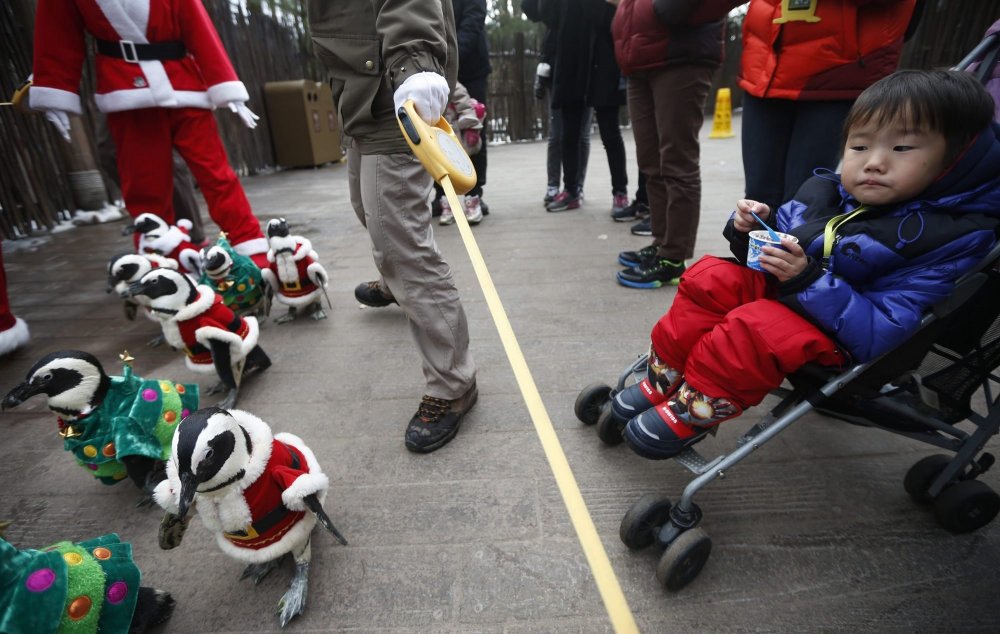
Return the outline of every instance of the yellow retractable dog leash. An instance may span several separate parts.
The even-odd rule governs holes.
[[[416,112],[412,100],[407,100],[397,113],[399,126],[412,151],[431,175],[442,187],[454,213],[456,222],[535,428],[594,577],[615,631],[621,633],[639,631],[615,575],[548,415],[468,222],[458,195],[468,192],[476,185],[477,175],[471,161],[451,127],[443,117],[433,126],[426,123]]]

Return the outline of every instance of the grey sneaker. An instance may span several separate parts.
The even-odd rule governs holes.
[[[465,394],[455,400],[447,400],[425,395],[422,399],[417,412],[410,420],[405,433],[405,445],[408,450],[417,453],[427,453],[435,451],[449,442],[457,435],[463,416],[476,404],[478,397],[478,391],[475,381]]]

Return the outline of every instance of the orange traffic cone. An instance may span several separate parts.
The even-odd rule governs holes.
[[[729,138],[735,136],[732,127],[732,115],[731,92],[729,88],[720,88],[717,92],[716,105],[713,120],[713,126],[709,138]]]

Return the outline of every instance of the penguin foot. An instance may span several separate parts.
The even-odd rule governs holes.
[[[285,627],[294,617],[302,614],[305,610],[308,586],[308,561],[296,564],[295,573],[288,589],[278,603],[278,611],[281,627]]]
[[[320,304],[315,304],[310,316],[314,321],[322,320],[327,318],[327,315]]]
[[[294,321],[297,317],[297,310],[293,307],[291,307],[286,314],[275,319],[275,323],[280,324],[289,323],[287,322]]]
[[[158,532],[158,538],[160,549],[167,550],[173,549],[180,545],[190,522],[190,514],[187,518],[183,519],[173,513],[167,512],[161,521]]]
[[[255,585],[259,585],[267,576],[273,570],[278,567],[281,557],[263,562],[249,564],[244,570],[239,580],[241,581],[248,578],[253,578]]]
[[[129,634],[141,634],[151,627],[166,622],[171,616],[175,607],[175,601],[169,593],[157,589],[141,586],[138,590],[138,595],[129,630]]]
[[[217,404],[217,407],[225,410],[232,409],[236,405],[239,393],[239,388],[231,388],[224,399]]]
[[[147,347],[153,347],[153,348],[161,346],[165,342],[165,338],[162,334],[158,336],[151,339],[146,343]]]
[[[151,493],[144,491],[142,496],[136,504],[136,508],[149,508],[157,506],[153,497]]]
[[[207,395],[212,395],[224,392],[230,388],[223,382],[219,382],[208,389],[205,393]]]

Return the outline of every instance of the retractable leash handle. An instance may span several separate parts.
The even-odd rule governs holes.
[[[449,123],[442,116],[434,126],[428,124],[417,114],[412,100],[407,100],[397,112],[397,120],[404,137],[415,155],[431,175],[433,179],[443,187],[453,210],[460,212],[463,208],[456,196],[467,193],[476,185],[477,179],[475,168]]]

